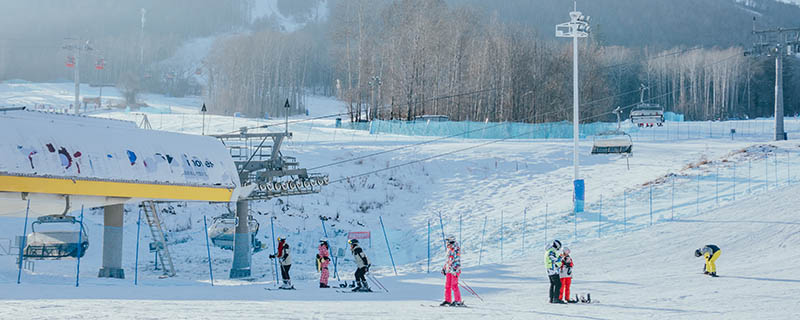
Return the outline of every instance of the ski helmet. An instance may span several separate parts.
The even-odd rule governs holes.
[[[280,242],[285,241],[286,239],[286,237],[284,236],[280,236],[282,237],[277,237],[277,241]]]
[[[451,244],[455,242],[456,240],[454,239],[456,239],[454,235],[448,235],[445,240],[446,240],[447,243],[451,243]]]
[[[564,247],[562,251],[564,255],[569,255],[571,251],[570,250],[568,247]]]
[[[702,253],[700,249],[695,250],[695,254],[694,252],[695,257],[699,257],[702,256]]]
[[[319,242],[323,243],[327,243],[328,242],[328,238],[324,237],[320,239]]]
[[[352,245],[356,245],[360,242],[356,239],[351,239],[347,241],[349,242],[348,243]]]
[[[552,246],[554,248],[557,250],[559,250],[561,247],[561,242],[558,240],[554,240]]]

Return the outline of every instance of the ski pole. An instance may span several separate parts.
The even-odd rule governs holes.
[[[374,276],[368,273],[367,278],[371,280],[378,285],[378,287],[382,288],[384,290],[388,293],[389,293],[389,290]]]
[[[461,286],[467,290],[469,292],[478,298],[483,302],[485,302],[484,299],[477,294],[474,289],[471,288],[466,282],[462,280],[461,282]]]

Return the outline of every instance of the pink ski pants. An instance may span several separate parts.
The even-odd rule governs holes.
[[[461,302],[461,296],[459,287],[458,282],[459,275],[457,274],[448,273],[446,276],[445,293],[445,301],[450,302],[454,302],[451,299],[451,291],[452,291],[456,302]]]

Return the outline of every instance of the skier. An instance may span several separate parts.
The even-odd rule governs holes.
[[[572,275],[573,261],[569,254],[570,254],[570,248],[564,247],[562,251],[561,257],[562,261],[561,267],[559,273],[561,284],[560,296],[559,299],[565,302],[569,302],[570,292],[570,288],[572,280]]]
[[[454,236],[451,235],[446,238],[447,248],[447,259],[445,264],[442,269],[442,274],[446,276],[445,293],[445,301],[440,304],[440,306],[464,306],[461,296],[458,281],[461,272],[460,253],[460,247],[456,241]],[[454,296],[454,302],[451,298],[451,291]]]
[[[355,274],[356,287],[352,291],[372,292],[368,285],[365,275],[369,272],[369,267],[371,266],[368,260],[366,255],[363,250],[358,244],[358,239],[351,239],[347,242],[351,245],[351,253],[353,254],[357,267]]]
[[[561,247],[561,242],[558,240],[554,240],[551,246],[548,247],[545,253],[544,259],[545,265],[550,281],[550,288],[549,293],[550,299],[550,303],[564,303],[559,298],[561,283],[558,271],[561,263],[561,259],[557,253],[557,252]]]
[[[328,282],[329,274],[328,266],[330,262],[329,251],[329,246],[327,238],[320,239],[320,244],[318,248],[319,252],[317,255],[317,265],[320,272],[320,288],[329,288]]]
[[[704,256],[706,260],[704,270],[704,274],[710,275],[712,277],[718,277],[716,273],[716,269],[715,262],[720,257],[721,251],[719,247],[713,244],[709,244],[702,248],[695,250],[695,256],[697,257]]]
[[[272,259],[278,258],[280,263],[281,272],[283,283],[279,288],[282,289],[294,289],[290,278],[289,271],[291,267],[291,259],[289,247],[285,237],[277,237],[278,243],[277,248],[278,250],[277,255],[270,255],[269,258]]]

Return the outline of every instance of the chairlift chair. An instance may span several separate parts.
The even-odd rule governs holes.
[[[31,224],[31,233],[27,235],[23,256],[28,259],[47,260],[57,260],[67,258],[76,258],[84,256],[89,245],[88,235],[83,224],[72,216],[64,215],[50,215],[40,217]],[[62,226],[69,225],[73,230],[67,230],[37,231],[36,227],[45,225]],[[74,230],[75,226],[79,230]]]
[[[630,113],[631,122],[639,127],[645,127],[662,126],[665,120],[664,115],[664,109],[658,104],[644,103],[643,99],[645,90],[650,89],[642,84],[640,90],[640,101]]]
[[[617,129],[600,133],[593,136],[593,146],[591,152],[592,155],[601,154],[620,154],[626,157],[626,162],[629,170],[629,158],[632,154],[632,139],[630,135],[621,130],[621,108],[617,107],[614,111],[617,117]]]
[[[235,214],[231,213],[227,213],[214,218],[208,228],[208,234],[213,244],[218,247],[228,250],[233,250],[234,244],[234,236],[237,220]],[[250,232],[251,244],[254,251],[260,251],[261,247],[261,242],[256,238],[260,225],[252,216],[248,216],[248,227]]]

